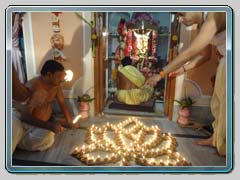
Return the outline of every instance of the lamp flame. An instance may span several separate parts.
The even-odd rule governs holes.
[[[82,116],[80,114],[76,116],[73,121],[73,125],[74,123],[75,125]]]
[[[71,81],[73,77],[73,72],[71,70],[67,70],[65,71],[66,75],[64,78],[65,81]]]
[[[103,37],[107,37],[109,34],[109,32],[102,32]]]

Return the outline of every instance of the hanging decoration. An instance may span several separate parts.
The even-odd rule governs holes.
[[[162,133],[159,127],[157,126],[148,127],[146,126],[136,118],[129,118],[129,119],[115,125],[108,123],[100,127],[93,125],[86,131],[85,141],[88,145],[83,145],[80,147],[76,147],[72,154],[72,155],[80,160],[84,163],[88,165],[117,165],[115,164],[126,166],[138,164],[138,165],[149,166],[191,166],[191,163],[186,160],[183,156],[179,154],[176,150],[177,143],[175,138],[169,133]]]
[[[94,13],[90,14],[92,15],[91,20],[92,18],[91,25],[91,33],[92,47],[92,56],[94,59],[95,55],[96,43],[97,37],[96,22],[96,14]]]
[[[88,22],[80,13],[76,12],[76,15],[83,21],[90,26],[91,29],[93,29],[93,25],[92,22]]]
[[[64,54],[63,50],[64,48],[64,39],[63,35],[60,34],[60,22],[59,15],[63,13],[61,12],[52,12],[52,29],[53,33],[54,33],[50,39],[50,41],[52,49],[52,58],[62,64],[64,60],[65,62],[67,58],[66,57]],[[66,74],[65,78],[65,81],[71,81],[73,77],[73,73],[72,70],[68,69],[69,70],[65,70]]]
[[[52,12],[52,29],[54,33],[59,33],[60,31],[60,25],[59,14],[61,14],[61,12]]]
[[[121,60],[126,56],[132,58],[132,65],[136,66],[138,70],[142,72],[146,78],[149,78],[153,73],[155,67],[157,63],[157,55],[156,51],[157,47],[157,33],[159,22],[153,19],[153,17],[148,13],[134,13],[131,19],[127,21],[120,19],[118,26],[118,33],[120,37],[120,43],[115,52],[115,64],[121,64]]]
[[[127,33],[126,20],[123,18],[121,18],[118,25],[117,31],[119,35],[120,41],[119,45],[116,49],[115,54],[115,64],[121,64],[121,60],[126,56],[126,53],[124,53],[124,49],[126,48],[126,39]]]
[[[57,61],[61,62],[66,60],[66,58],[62,50],[63,50],[64,46],[64,37],[60,34],[54,34],[51,38],[50,40],[52,48],[53,48],[52,53],[53,59]]]
[[[54,34],[52,36],[50,40],[52,48],[52,58],[55,60],[60,62],[61,63],[67,59],[63,52],[64,44],[64,38],[60,33],[60,22],[59,15],[62,13],[60,12],[52,12],[52,29]]]

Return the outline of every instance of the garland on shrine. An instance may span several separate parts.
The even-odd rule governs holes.
[[[149,14],[143,13],[134,13],[132,18],[127,21],[125,19],[121,18],[118,25],[117,31],[119,35],[119,45],[116,49],[115,54],[115,64],[121,64],[121,60],[125,57],[130,57],[132,60],[132,64],[136,67],[143,73],[146,78],[150,77],[153,73],[154,68],[157,62],[157,51],[156,53],[157,45],[157,29],[159,22],[154,20]]]

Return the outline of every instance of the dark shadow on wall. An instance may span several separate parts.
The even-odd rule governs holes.
[[[83,59],[91,49],[90,50],[91,45],[87,44],[87,42],[83,42],[83,28],[91,28],[87,25],[80,25],[76,30],[73,35],[72,38],[71,43],[68,45],[64,43],[64,47],[62,51],[66,57],[66,61],[63,61],[62,64],[64,65],[65,69],[70,69],[72,70],[74,74],[73,79],[71,82],[67,82],[63,84],[63,88],[66,89],[71,89],[72,86],[75,82],[77,80],[83,76]],[[41,61],[37,70],[37,74],[38,72],[40,75],[40,71],[44,63],[49,59],[53,59],[52,53],[53,49],[49,49],[46,53],[41,60]],[[89,38],[91,38],[91,33],[89,33]],[[51,36],[50,38],[49,36],[49,44],[50,42]],[[60,34],[64,36],[65,35],[60,33]],[[89,27],[84,27],[87,26]]]
[[[82,87],[84,83],[83,83],[86,78],[84,79],[83,75],[84,67],[83,59],[91,50],[91,38],[90,27],[79,20],[80,24],[72,35],[72,38],[69,44],[66,44],[66,38],[65,40],[64,47],[62,51],[66,57],[66,62],[65,60],[62,64],[64,65],[65,69],[70,69],[73,71],[74,75],[72,81],[63,83],[62,86],[64,90],[71,90],[71,91],[73,98],[69,99],[69,98],[65,99],[65,102],[69,108],[68,108],[71,113],[71,114],[75,114],[78,110],[77,111],[78,107],[77,96],[82,94]],[[50,59],[54,59],[53,58],[52,54],[53,50],[52,48],[47,50],[46,49],[46,53],[40,61],[39,65],[37,69],[37,73],[41,74],[40,73],[42,67],[45,62]],[[55,101],[53,105],[53,112],[57,114],[61,113],[60,107],[57,105],[59,104]],[[89,37],[83,37],[83,29],[85,29],[89,35]],[[49,42],[47,43],[51,44],[50,40],[51,38],[50,36],[49,38]],[[60,32],[60,33],[64,38],[64,34]],[[86,39],[86,42],[84,42],[84,39]]]

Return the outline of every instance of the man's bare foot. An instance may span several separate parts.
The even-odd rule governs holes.
[[[225,154],[221,154],[216,150],[217,155],[221,157],[226,157],[226,155]]]
[[[210,138],[206,139],[199,140],[194,142],[194,144],[204,146],[212,146],[213,148],[213,137],[211,136]]]
[[[213,144],[213,138],[211,135],[211,137],[207,139],[197,140],[199,141],[194,141],[194,144],[203,146],[207,146],[214,147]],[[216,154],[221,157],[226,157],[226,155],[224,154],[220,154],[217,150],[216,148]]]

